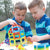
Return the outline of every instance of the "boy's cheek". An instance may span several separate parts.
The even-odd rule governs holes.
[[[13,10],[12,14],[15,15],[14,11]]]
[[[15,17],[18,19],[19,19],[19,17]]]
[[[38,17],[40,15],[38,14],[35,16]]]
[[[24,17],[21,19],[24,20],[26,18]]]
[[[15,19],[19,19],[19,17],[15,17]]]

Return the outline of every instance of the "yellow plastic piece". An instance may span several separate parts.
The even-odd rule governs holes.
[[[45,49],[48,50],[49,50],[49,48],[49,47]]]
[[[24,35],[24,33],[21,33],[21,35]]]
[[[23,48],[22,46],[22,50],[25,50],[24,46]]]
[[[21,42],[22,45],[26,43],[27,41],[26,42],[26,37],[23,37],[19,40],[21,40]],[[22,40],[23,38],[24,40],[23,42]]]
[[[19,44],[18,49],[23,50],[25,50],[24,46],[23,48],[21,44],[20,46]]]
[[[15,40],[14,39],[11,39],[10,41],[10,46],[15,46]],[[11,43],[11,41],[12,40],[14,41],[14,44]]]
[[[18,49],[21,49],[23,47],[20,45],[19,44]]]

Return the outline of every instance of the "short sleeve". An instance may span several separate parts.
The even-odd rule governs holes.
[[[31,30],[30,24],[26,22],[25,23],[25,27],[26,37],[31,36],[32,38],[33,34]]]

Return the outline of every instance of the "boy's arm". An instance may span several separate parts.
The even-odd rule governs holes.
[[[32,41],[36,42],[44,40],[50,39],[50,35],[46,34],[48,35],[40,36],[36,36],[36,35],[32,37],[28,37],[27,39],[32,42],[34,42]]]
[[[0,22],[0,29],[1,29],[5,26],[9,24],[7,20],[6,21]]]
[[[5,20],[7,21],[0,22],[0,29],[1,29],[5,26],[9,24],[12,25],[14,25],[15,22],[15,24],[17,23],[13,20]]]
[[[39,38],[41,39],[39,41],[43,40],[50,39],[50,35],[46,34],[48,35],[40,36]]]

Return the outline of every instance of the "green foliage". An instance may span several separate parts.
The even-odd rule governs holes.
[[[46,13],[50,18],[50,2],[47,2]]]
[[[11,0],[1,0],[0,3],[0,19],[1,17],[0,21],[6,20],[7,19],[11,17],[12,16],[14,15],[12,15],[13,7],[15,5],[13,5]]]
[[[5,36],[6,32],[5,31],[1,31],[0,34],[0,43],[5,40]]]

